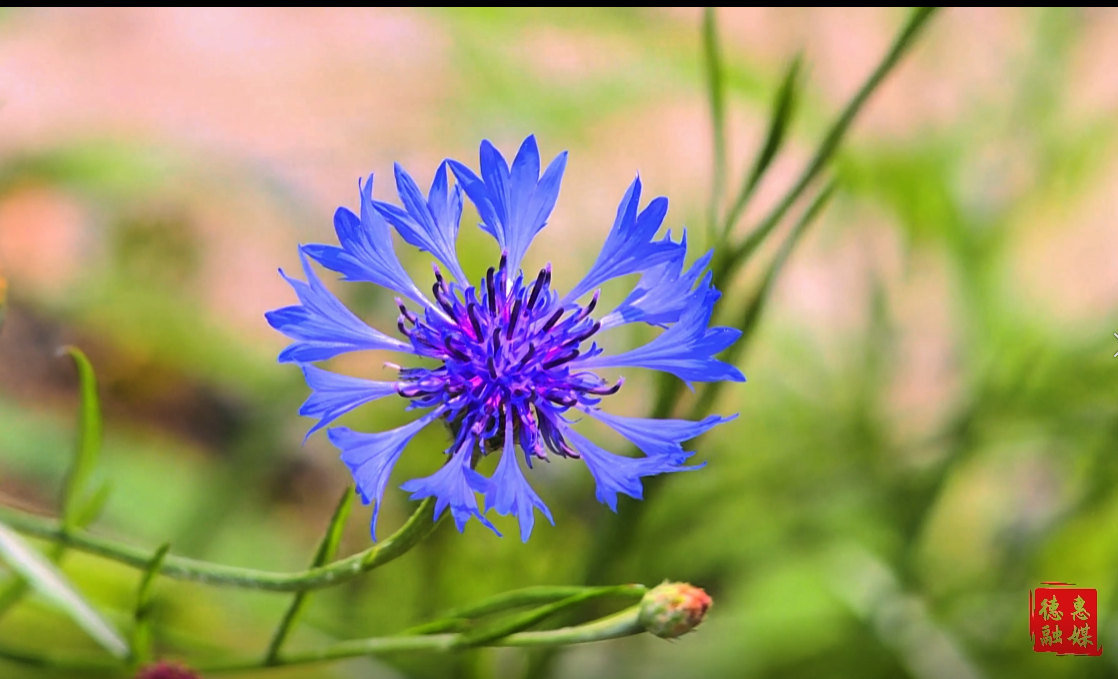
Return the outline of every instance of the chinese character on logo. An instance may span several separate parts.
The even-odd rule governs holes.
[[[1041,583],[1048,586],[1038,588],[1030,593],[1030,633],[1032,637],[1034,651],[1066,654],[1099,656],[1103,650],[1098,645],[1098,633],[1091,627],[1097,619],[1097,590],[1073,587],[1064,583]]]

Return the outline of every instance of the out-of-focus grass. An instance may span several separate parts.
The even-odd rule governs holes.
[[[869,213],[895,230],[905,272],[932,262],[948,325],[933,330],[946,350],[950,386],[930,417],[917,417],[894,401],[912,359],[903,355],[908,277],[872,270],[861,328],[813,336],[774,300],[743,366],[750,383],[724,392],[716,410],[743,415],[705,440],[699,457],[711,466],[667,483],[617,571],[626,580],[652,584],[667,577],[700,583],[715,595],[715,611],[699,633],[671,646],[645,638],[568,650],[557,671],[565,677],[737,677],[1104,677],[1115,672],[1112,655],[1077,663],[1030,653],[1024,605],[1027,590],[1045,579],[1099,587],[1102,646],[1115,645],[1118,582],[1118,417],[1110,333],[1118,324],[1114,308],[1073,326],[1052,324],[1016,287],[1009,262],[1032,213],[1081,198],[1113,163],[1118,118],[1108,109],[1086,117],[1066,111],[1070,51],[1085,28],[1081,12],[1050,10],[1025,14],[1022,39],[1030,46],[1007,87],[1013,96],[970,103],[950,125],[884,142],[855,137],[839,157],[839,198],[818,229],[821,234],[857,232]],[[53,351],[56,339],[80,339],[106,378],[107,438],[99,471],[115,487],[98,530],[218,561],[277,569],[301,569],[308,560],[346,478],[321,436],[300,449],[304,423],[293,415],[306,391],[294,369],[275,365],[272,351],[220,320],[200,299],[199,233],[188,209],[138,221],[132,205],[160,196],[177,201],[176,179],[208,176],[204,153],[115,141],[74,144],[0,160],[0,197],[33,183],[79,196],[94,225],[89,267],[60,295],[16,288],[0,349]],[[424,16],[449,34],[453,59],[469,77],[452,94],[456,123],[445,136],[463,144],[504,127],[578,141],[602,118],[638,112],[664,90],[700,92],[698,28],[646,12],[612,10],[511,12],[491,10],[441,10]],[[471,526],[466,537],[444,528],[414,553],[364,579],[314,595],[293,645],[398,631],[437,612],[511,587],[575,581],[600,513],[583,470],[555,463],[538,485],[559,525],[540,525],[528,546],[521,546],[509,521],[499,520],[503,541]],[[41,390],[19,381],[0,387],[0,475],[5,493],[47,508],[54,499],[73,436],[71,382],[48,371]],[[157,648],[172,653],[262,652],[288,601],[284,596],[210,589],[162,580],[155,587],[154,620]],[[568,82],[547,81],[511,55],[506,45],[539,28],[579,33],[639,48],[639,60]],[[278,677],[505,677],[524,667],[520,652],[484,650],[453,656],[391,658],[268,673]],[[123,624],[130,616],[138,573],[72,553],[64,561],[68,575]],[[92,648],[77,630],[32,598],[0,620],[0,639],[13,644]],[[764,109],[781,74],[734,58],[727,68],[731,109]],[[283,210],[314,212],[261,166],[245,160],[229,181]],[[417,438],[394,478],[429,473],[429,450],[441,450],[444,434],[433,427]],[[826,114],[810,82],[792,138],[815,139]],[[384,429],[404,421],[398,407],[378,403],[346,418],[355,428]],[[339,289],[372,317],[390,319],[390,300],[379,292]],[[341,549],[354,550],[368,541],[368,508],[355,511]],[[402,493],[389,492],[380,521],[384,533],[408,513]],[[464,264],[480,271],[491,254],[476,236],[463,236]],[[673,196],[673,209],[700,215],[705,195]],[[300,226],[310,241],[331,238],[325,222]],[[4,664],[3,677],[39,677],[45,674]],[[149,402],[171,388],[179,397],[161,411]]]

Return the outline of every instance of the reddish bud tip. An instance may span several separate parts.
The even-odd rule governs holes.
[[[651,590],[643,597],[640,607],[639,620],[649,633],[662,638],[669,639],[676,638],[692,630],[701,623],[712,604],[712,598],[703,590],[686,583],[677,583],[665,582]]]
[[[141,668],[135,676],[135,679],[201,679],[200,675],[189,669],[177,664],[165,661],[161,661]]]

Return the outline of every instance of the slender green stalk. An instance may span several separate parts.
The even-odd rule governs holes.
[[[711,116],[713,141],[713,174],[708,219],[708,233],[712,241],[719,218],[719,208],[724,196],[727,170],[725,106],[725,86],[720,49],[718,41],[716,12],[712,6],[704,9],[702,31],[704,54],[704,62]]]
[[[896,38],[890,50],[834,122],[810,161],[793,187],[749,236],[731,254],[724,269],[727,276],[736,270],[738,264],[749,257],[779,223],[786,213],[825,166],[836,151],[853,121],[868,99],[911,46],[922,28],[938,8],[934,7],[918,7],[911,14],[908,21]]]
[[[631,594],[634,588],[630,586],[622,586],[617,588],[586,588],[560,600],[537,608],[507,620],[502,620],[495,624],[483,626],[464,635],[458,642],[459,647],[479,646],[494,640],[525,630],[562,611],[570,609],[586,601],[609,594],[620,593]],[[643,587],[639,587],[643,591],[648,591]]]
[[[447,652],[463,648],[462,641],[465,637],[461,634],[437,634],[423,636],[399,635],[341,642],[318,649],[282,654],[275,659],[273,666],[292,666],[398,652],[420,651]],[[521,632],[501,638],[491,639],[477,645],[488,647],[555,647],[602,641],[640,634],[646,631],[639,621],[640,606],[636,605],[607,617],[584,624],[552,630]],[[69,656],[37,654],[0,645],[0,658],[25,665],[76,672],[100,673],[120,671],[121,666],[105,658],[86,656]],[[261,658],[209,665],[198,669],[204,674],[253,670],[265,667]]]
[[[171,555],[167,556],[160,568],[160,575],[174,579],[220,586],[286,592],[325,588],[346,582],[402,556],[434,530],[447,513],[438,520],[433,519],[434,497],[422,502],[413,514],[395,534],[366,550],[323,566],[292,573],[280,573],[223,565]],[[0,520],[19,532],[64,545],[77,550],[103,557],[137,569],[147,569],[151,554],[143,549],[79,531],[68,533],[55,521],[0,506]]]
[[[334,557],[339,547],[345,522],[352,508],[355,493],[352,488],[347,486],[338,502],[326,532],[321,541],[312,560],[311,568],[322,567]],[[300,590],[295,595],[276,630],[265,654],[264,664],[269,665],[274,664],[276,657],[305,607],[310,592]]]
[[[403,634],[409,635],[426,634],[458,630],[471,620],[516,608],[552,603],[576,596],[581,596],[581,601],[612,596],[623,597],[641,597],[648,591],[646,586],[636,584],[599,587],[571,586],[536,586],[502,593],[472,605],[448,611],[435,620],[406,630]]]
[[[276,666],[299,665],[373,655],[413,651],[448,652],[460,648],[464,634],[437,634],[422,636],[400,635],[342,642],[319,649],[283,654],[277,659]],[[544,631],[522,632],[498,639],[493,639],[479,645],[491,647],[547,647],[572,645],[612,639],[639,634],[645,631],[638,619],[640,606],[634,606],[613,615],[582,625]],[[214,673],[251,670],[261,667],[257,659],[199,668],[202,673]]]

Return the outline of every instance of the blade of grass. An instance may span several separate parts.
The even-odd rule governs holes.
[[[81,397],[79,415],[77,444],[73,461],[63,486],[61,505],[63,530],[72,530],[78,527],[78,520],[84,506],[82,498],[100,453],[102,437],[102,424],[100,404],[98,399],[96,377],[92,366],[85,354],[75,347],[67,346],[60,350],[59,355],[70,355],[78,372]]]
[[[785,141],[788,127],[791,122],[799,92],[802,55],[797,55],[787,69],[774,99],[764,143],[758,152],[750,169],[724,222],[721,241],[726,241],[755,191],[757,186]]]
[[[889,51],[832,125],[810,161],[795,184],[766,217],[730,255],[723,270],[725,279],[732,275],[740,263],[748,259],[769,234],[779,223],[789,209],[824,168],[843,140],[850,126],[870,96],[913,44],[921,29],[939,8],[935,7],[919,7],[914,9]]]
[[[712,124],[713,160],[712,188],[711,192],[708,219],[708,235],[713,243],[719,217],[719,208],[724,196],[727,168],[725,110],[725,82],[717,31],[717,17],[714,7],[708,7],[704,9],[702,30],[704,65]]]
[[[65,613],[92,638],[115,657],[122,659],[129,657],[129,649],[121,636],[74,588],[60,571],[5,524],[0,523],[0,557],[35,590]]]
[[[153,586],[159,571],[170,547],[170,543],[164,543],[154,554],[148,567],[141,577],[134,614],[134,623],[131,639],[131,652],[133,664],[138,667],[149,661],[151,657],[151,601]]]
[[[332,516],[331,520],[311,562],[310,568],[320,567],[330,562],[337,553],[346,521],[352,508],[355,494],[351,487],[347,487],[343,492]],[[271,665],[276,662],[282,646],[297,622],[306,605],[309,591],[299,591],[293,598],[273,636],[265,654],[264,665]]]

